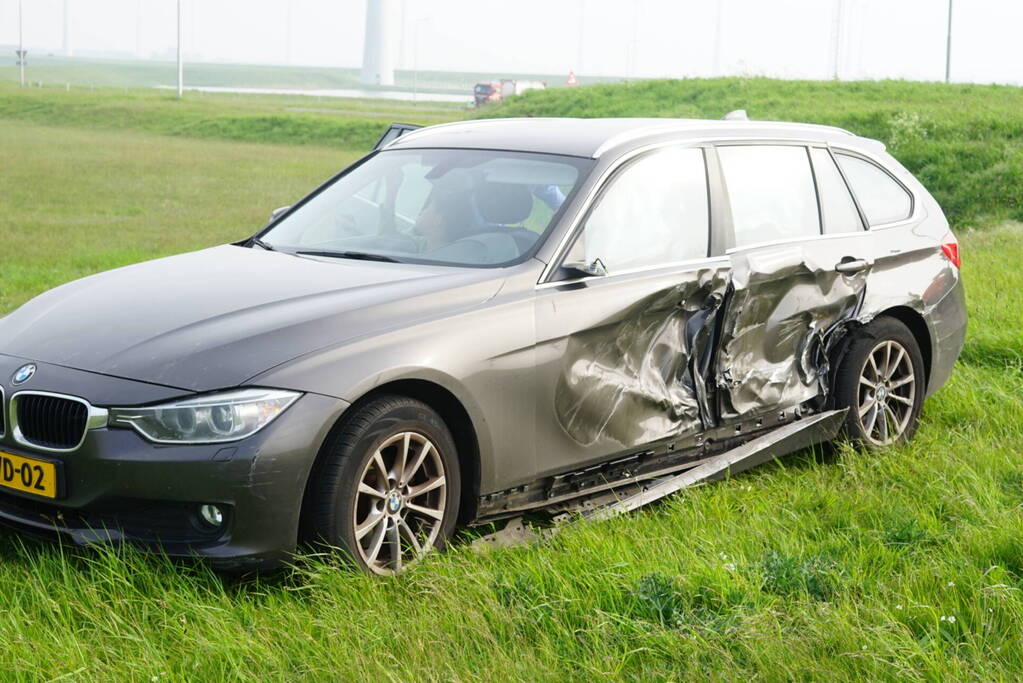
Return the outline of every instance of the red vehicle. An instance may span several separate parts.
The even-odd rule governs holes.
[[[502,91],[500,82],[496,81],[486,82],[477,83],[474,89],[474,101],[477,108],[491,102],[500,102],[502,98]]]
[[[521,94],[529,90],[546,88],[546,83],[534,80],[512,79],[503,79],[499,81],[484,82],[476,84],[474,91],[474,101],[477,108],[489,103],[501,102],[505,97]]]

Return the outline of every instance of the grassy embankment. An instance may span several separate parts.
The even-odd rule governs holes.
[[[200,568],[183,568],[129,552],[85,552],[61,549],[0,531],[0,668],[8,679],[197,680],[318,678],[591,680],[599,675],[683,679],[813,678],[1018,679],[1023,673],[1023,459],[1023,310],[1022,229],[990,222],[1019,215],[1019,187],[984,188],[981,180],[1019,177],[1018,90],[901,85],[731,83],[674,86],[673,99],[685,100],[688,87],[703,88],[710,100],[736,88],[738,102],[710,101],[706,115],[745,105],[754,116],[832,121],[888,139],[895,121],[918,115],[926,132],[894,146],[901,159],[922,169],[953,168],[964,149],[962,191],[946,186],[962,238],[972,326],[966,350],[950,384],[928,402],[915,443],[876,455],[843,450],[825,461],[805,452],[613,521],[571,526],[547,543],[477,556],[461,547],[393,580],[375,580],[311,560],[290,578],[240,585],[227,584]],[[238,143],[250,133],[226,130],[227,141],[190,138],[190,124],[231,108],[195,111],[168,100],[140,107],[133,98],[64,99],[68,94],[27,95],[0,90],[0,313],[58,282],[128,262],[230,240],[250,233],[272,207],[289,202],[360,151],[334,146]],[[569,91],[570,109],[548,93],[505,106],[501,112],[681,114],[659,94],[645,105],[640,85],[623,90]],[[296,115],[314,136],[333,119]],[[118,119],[104,122],[92,116],[99,109]],[[215,137],[213,129],[196,126],[203,138]]]

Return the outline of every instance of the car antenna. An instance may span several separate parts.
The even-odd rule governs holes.
[[[745,109],[738,109],[730,112],[725,115],[721,120],[732,121],[749,121],[747,113]]]

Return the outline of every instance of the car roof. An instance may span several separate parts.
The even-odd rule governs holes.
[[[478,120],[434,125],[409,132],[388,145],[386,149],[441,148],[488,149],[547,153],[596,158],[610,152],[623,152],[662,140],[715,138],[783,140],[788,139],[843,143],[875,149],[884,147],[878,142],[858,137],[840,128],[812,124],[758,121],[650,118],[507,118]]]

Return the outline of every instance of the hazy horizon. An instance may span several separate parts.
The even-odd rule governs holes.
[[[682,77],[726,75],[759,75],[792,78],[829,79],[837,72],[842,79],[901,78],[916,80],[944,79],[948,0],[720,0],[722,4],[692,0],[519,0],[514,4],[466,0],[403,0],[397,30],[401,37],[397,68],[440,71],[557,74],[621,77]],[[224,0],[217,2],[184,1],[183,44],[189,60],[359,68],[362,58],[365,0]],[[176,0],[69,0],[72,51],[130,58],[172,58],[176,43]],[[1006,0],[959,0],[954,10],[952,81],[1023,84],[1023,61],[1015,53],[1015,40],[1023,24],[1023,3]],[[64,53],[63,0],[25,0],[24,5],[24,41],[30,54]],[[0,45],[18,44],[18,0],[0,0]]]

